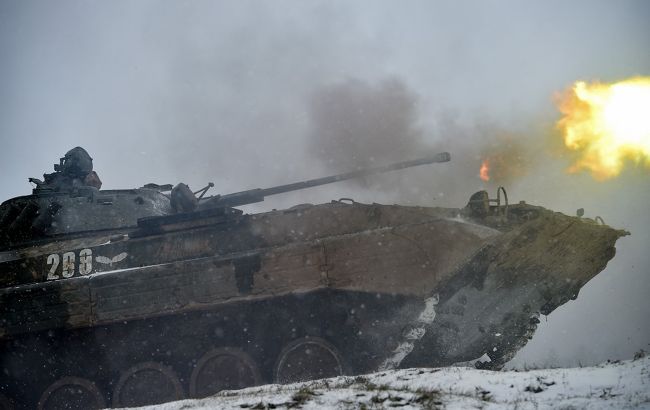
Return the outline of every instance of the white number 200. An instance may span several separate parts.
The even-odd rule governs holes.
[[[58,268],[62,264],[61,273],[62,278],[69,278],[75,276],[76,256],[74,252],[66,252],[61,255],[57,254],[50,254],[47,258],[47,265],[49,265],[47,280],[54,280],[59,279]],[[92,249],[84,249],[79,252],[79,274],[84,275],[91,273],[92,269]]]

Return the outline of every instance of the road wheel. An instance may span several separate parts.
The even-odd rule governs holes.
[[[183,399],[184,393],[180,382],[174,371],[168,367],[156,362],[144,362],[134,366],[122,373],[114,391],[113,398],[113,407],[135,407],[156,404]]]
[[[323,339],[315,337],[305,337],[294,341],[287,345],[280,354],[276,364],[274,374],[276,382],[283,384],[338,376],[343,375],[345,371],[345,364],[342,356],[334,346]]]
[[[42,395],[38,403],[38,408],[43,410],[66,409],[104,409],[106,406],[103,396],[94,383],[86,379],[75,377],[65,377],[60,379],[48,387]]]
[[[233,348],[220,348],[209,351],[201,357],[191,375],[190,388],[190,393],[191,397],[202,398],[216,393],[222,390],[232,390],[239,389],[260,384],[261,380],[260,373],[253,359],[247,354],[239,349]]]

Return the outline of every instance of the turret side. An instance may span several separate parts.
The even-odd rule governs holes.
[[[169,198],[157,190],[144,188],[127,190],[110,190],[100,191],[92,187],[86,187],[72,191],[44,193],[14,198],[0,205],[0,249],[5,249],[40,240],[46,240],[66,235],[90,233],[94,231],[104,231],[119,230],[137,226],[138,218],[166,215],[172,213]]]

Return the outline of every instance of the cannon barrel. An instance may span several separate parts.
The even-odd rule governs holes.
[[[452,156],[447,152],[443,152],[434,155],[413,160],[400,162],[388,165],[364,169],[326,177],[319,178],[267,188],[259,188],[215,197],[207,198],[201,202],[201,207],[210,208],[221,206],[225,207],[239,206],[263,201],[266,196],[274,195],[318,186],[350,179],[365,177],[371,175],[387,172],[428,164],[448,162]]]

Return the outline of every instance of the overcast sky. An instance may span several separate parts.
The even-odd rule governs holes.
[[[130,188],[149,183],[187,183],[195,190],[212,181],[217,192],[225,193],[347,171],[352,167],[441,150],[452,151],[453,163],[294,194],[266,202],[255,210],[348,197],[370,202],[407,203],[461,207],[474,191],[485,188],[493,192],[501,182],[515,201],[524,200],[570,214],[584,206],[587,216],[601,215],[612,226],[632,230],[632,236],[619,240],[617,258],[572,301],[544,319],[536,336],[513,362],[567,365],[630,357],[637,349],[650,349],[650,258],[647,251],[650,241],[650,175],[646,169],[630,169],[617,179],[597,184],[588,174],[566,175],[569,159],[558,149],[554,97],[576,80],[614,81],[637,75],[650,75],[650,2],[644,1],[281,1],[0,1],[0,193],[3,199],[30,193],[27,177],[41,177],[69,149],[80,144],[90,152],[105,188]],[[477,176],[482,156],[502,151],[515,170],[486,185]],[[331,141],[343,131],[354,135],[353,140]]]

